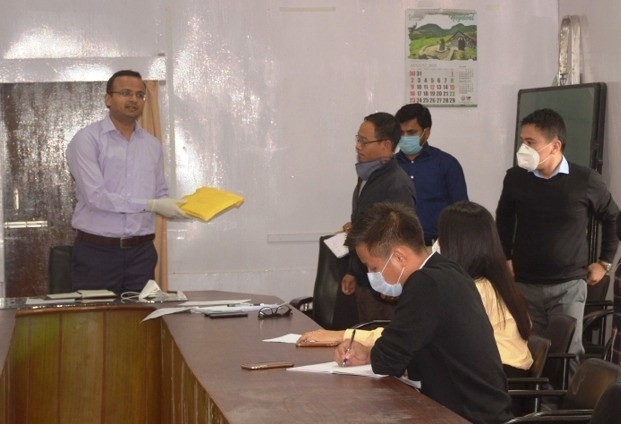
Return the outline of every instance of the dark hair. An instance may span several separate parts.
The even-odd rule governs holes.
[[[550,141],[557,137],[561,142],[564,149],[566,142],[566,127],[563,119],[559,113],[551,109],[540,109],[533,112],[521,120],[521,125],[522,127],[526,125],[533,125],[538,129],[544,133],[544,134]]]
[[[364,243],[370,254],[377,257],[388,257],[393,247],[398,244],[406,245],[416,252],[420,252],[425,250],[422,227],[413,210],[397,203],[380,202],[374,205],[362,214],[358,220],[352,223],[346,241],[347,246],[352,249]]]
[[[142,81],[142,77],[140,73],[135,71],[129,70],[122,70],[114,73],[110,78],[107,83],[106,88],[106,93],[111,94],[113,90],[113,87],[114,81],[117,77],[121,77],[125,76],[134,77],[140,78]]]
[[[400,124],[416,119],[418,124],[424,129],[432,127],[432,120],[430,112],[428,108],[418,103],[414,103],[405,105],[398,110],[395,117]]]
[[[386,139],[391,141],[393,152],[396,148],[401,138],[401,130],[400,125],[395,118],[395,117],[388,113],[382,112],[379,112],[366,116],[364,120],[372,123],[375,128],[375,136],[378,140],[382,140]]]
[[[523,339],[527,340],[531,330],[526,299],[518,291],[508,266],[493,217],[483,206],[470,201],[459,201],[445,208],[441,213],[438,220],[438,231],[441,254],[456,261],[473,279],[484,278],[489,280],[497,295],[500,310],[504,312],[501,299],[515,320],[520,334]]]

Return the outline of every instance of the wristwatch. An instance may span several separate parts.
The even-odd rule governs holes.
[[[602,260],[601,260],[597,262],[604,268],[606,272],[608,272],[610,271],[612,267],[612,263],[609,263]]]

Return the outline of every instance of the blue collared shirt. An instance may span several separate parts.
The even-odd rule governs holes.
[[[426,143],[422,150],[414,160],[410,160],[403,152],[399,152],[395,155],[399,164],[412,180],[416,193],[416,211],[424,231],[425,243],[430,245],[437,236],[437,220],[441,211],[447,206],[461,200],[468,200],[466,183],[461,165],[453,156]]]
[[[551,178],[555,176],[560,173],[567,174],[569,174],[569,167],[568,162],[564,156],[565,155],[563,155],[561,163],[559,165],[548,178]],[[533,171],[528,171],[533,173],[536,177],[547,179],[536,169]]]
[[[114,125],[109,116],[78,131],[69,144],[67,150],[67,159],[70,171],[75,180],[77,203],[72,219],[72,227],[90,233],[110,237],[125,237],[155,233],[155,215],[144,210],[148,199],[167,197],[168,191],[163,172],[163,156],[161,143],[136,123],[135,129],[129,141],[124,138]]]

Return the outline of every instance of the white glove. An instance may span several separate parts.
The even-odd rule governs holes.
[[[177,204],[180,203],[182,204],[186,201],[177,199],[169,198],[160,198],[158,199],[151,199],[147,201],[147,205],[146,210],[157,214],[170,219],[191,219],[193,218],[181,210]]]

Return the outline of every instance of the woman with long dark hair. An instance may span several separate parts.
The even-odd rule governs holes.
[[[526,374],[532,363],[532,358],[527,346],[527,342],[531,329],[527,303],[523,296],[518,292],[507,264],[493,217],[484,207],[474,202],[464,201],[452,204],[443,210],[438,220],[439,248],[442,255],[454,260],[474,279],[494,331],[494,335],[507,376],[521,376]]]

